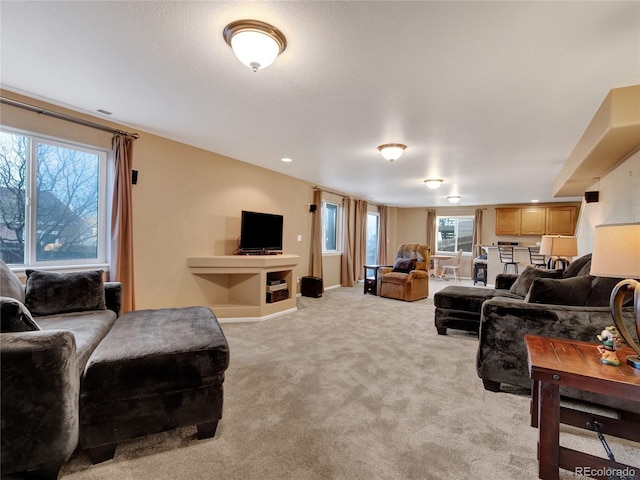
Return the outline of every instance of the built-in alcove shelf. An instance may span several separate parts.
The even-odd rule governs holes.
[[[204,281],[199,282],[210,301],[210,306],[221,322],[259,321],[291,311],[296,310],[296,292],[297,284],[293,272],[300,259],[298,255],[288,254],[279,255],[238,255],[190,257],[186,260],[191,273]],[[272,303],[267,303],[267,282],[274,278],[283,279],[287,282],[289,293],[288,298]]]

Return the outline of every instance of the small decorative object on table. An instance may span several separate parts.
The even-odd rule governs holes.
[[[598,340],[602,341],[602,345],[598,345],[597,348],[601,355],[600,363],[610,365],[619,366],[621,363],[617,356],[616,351],[620,346],[624,345],[624,341],[617,330],[615,326],[608,326],[602,331],[600,335],[597,335]]]

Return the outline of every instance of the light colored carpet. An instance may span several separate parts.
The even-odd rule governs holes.
[[[521,391],[496,393],[486,392],[474,369],[477,340],[474,334],[453,331],[447,336],[437,336],[434,324],[433,291],[449,283],[434,282],[430,299],[409,303],[362,294],[362,285],[326,291],[322,299],[299,297],[297,312],[255,324],[222,324],[231,349],[231,364],[226,376],[224,413],[215,438],[197,441],[194,427],[149,436],[120,444],[113,460],[92,466],[86,454],[78,451],[64,467],[60,478],[71,480],[134,479],[296,479],[537,479],[536,441],[537,430],[529,426],[529,397]],[[603,457],[604,451],[593,433],[563,427],[562,443]],[[635,464],[640,453],[635,443],[610,440],[618,461]],[[560,478],[575,478],[570,472],[562,472]]]

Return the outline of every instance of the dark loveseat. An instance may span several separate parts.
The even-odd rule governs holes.
[[[200,438],[215,435],[215,426],[222,413],[222,385],[229,358],[227,342],[212,312],[207,307],[139,311],[120,315],[122,287],[118,282],[102,282],[102,271],[64,274],[47,272],[27,271],[26,289],[4,263],[0,261],[1,286],[0,297],[2,331],[0,335],[1,389],[1,469],[3,475],[24,472],[39,478],[57,478],[59,470],[76,448],[87,448],[94,463],[112,457],[117,441],[180,426],[197,425]]]

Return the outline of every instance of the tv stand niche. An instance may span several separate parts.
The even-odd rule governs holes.
[[[190,257],[187,260],[191,273],[209,282],[211,288],[207,292],[212,310],[221,321],[261,321],[274,316],[296,310],[296,283],[293,271],[299,262],[299,255],[281,254],[279,255],[237,255]],[[287,281],[289,293],[288,298],[271,303],[267,303],[267,283],[275,279]]]

